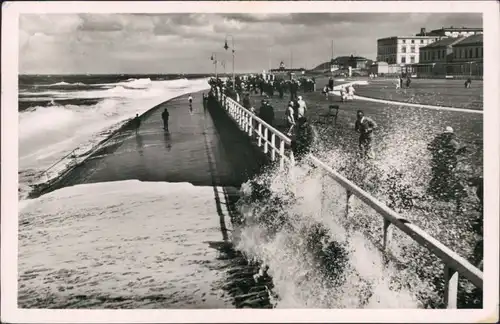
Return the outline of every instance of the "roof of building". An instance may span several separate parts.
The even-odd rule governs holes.
[[[432,30],[431,32],[446,31],[482,31],[483,29],[484,28],[476,27],[457,27],[451,26],[449,27],[443,27],[439,29]]]
[[[455,45],[455,44],[460,42],[466,38],[464,37],[460,37],[456,38],[450,37],[446,37],[448,38],[443,38],[440,40],[430,44],[426,46],[421,48],[422,49],[437,48],[451,46]]]
[[[377,41],[393,39],[429,39],[433,38],[432,39],[436,38],[436,36],[420,36],[416,35],[418,36],[395,36],[387,37],[379,39],[377,39]]]
[[[483,34],[475,34],[477,35],[472,35],[464,39],[459,43],[454,46],[468,46],[472,45],[481,44],[483,43]]]

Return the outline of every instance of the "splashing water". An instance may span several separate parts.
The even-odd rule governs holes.
[[[287,175],[272,169],[245,185],[240,207],[245,220],[238,246],[248,257],[260,260],[269,267],[268,273],[273,277],[276,295],[275,308],[442,308],[444,286],[442,262],[429,251],[398,230],[394,230],[392,240],[388,246],[389,253],[387,259],[379,252],[383,236],[383,218],[355,197],[350,197],[348,214],[346,216],[346,190],[329,177],[308,165],[294,167]],[[431,119],[424,110],[402,115],[403,107],[399,107],[384,117],[391,120],[390,125],[381,128],[374,143],[376,158],[368,162],[358,160],[356,153],[357,145],[352,136],[333,136],[320,129],[323,139],[315,155],[378,199],[461,255],[469,257],[477,238],[471,229],[471,215],[456,215],[454,206],[435,201],[426,195],[425,190],[430,178],[429,155],[427,145],[436,132],[436,120],[441,124],[447,120]],[[471,283],[460,280],[459,305],[479,303]],[[342,130],[335,130],[335,135],[342,135]]]
[[[274,290],[278,296],[275,302],[275,307],[280,308],[415,308],[421,306],[412,292],[396,282],[400,274],[390,267],[384,267],[382,257],[362,234],[347,230],[336,219],[342,215],[341,203],[333,201],[333,205],[325,209],[319,200],[322,184],[318,173],[305,167],[296,167],[293,171],[295,179],[281,173],[270,172],[244,186],[241,204],[245,222],[237,247],[250,258],[259,259],[269,267],[268,273],[272,276],[275,286]],[[269,185],[267,192],[255,194],[265,184]],[[260,195],[262,199],[255,197]]]

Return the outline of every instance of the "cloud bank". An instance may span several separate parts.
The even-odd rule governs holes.
[[[374,59],[376,55],[376,39],[384,37],[402,35],[415,35],[423,26],[429,30],[449,26],[481,27],[482,23],[481,14],[405,13],[304,13],[282,14],[251,14],[237,13],[225,14],[174,14],[22,14],[19,21],[19,73],[42,74],[98,73],[205,73],[214,71],[209,57],[216,51],[218,60],[225,60],[227,71],[231,69],[231,53],[223,49],[225,37],[229,34],[234,37],[235,57],[235,68],[237,72],[258,71],[268,68],[270,62],[275,68],[282,59],[289,67],[293,56],[293,66],[311,68],[330,59],[333,39],[335,56],[352,54]],[[227,44],[232,45],[230,37]]]

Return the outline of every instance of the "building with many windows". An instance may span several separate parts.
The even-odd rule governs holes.
[[[377,61],[387,62],[389,65],[394,64],[403,65],[408,64],[419,63],[419,58],[420,48],[428,45],[438,40],[440,37],[428,36],[395,36],[377,40]]]
[[[421,32],[415,36],[431,36],[452,37],[454,38],[459,37],[466,37],[483,33],[483,29],[481,28],[460,27],[456,27],[450,26],[452,27],[443,27],[440,29],[433,30],[428,33],[425,28],[421,28]]]
[[[455,63],[451,72],[455,74],[482,76],[483,74],[483,34],[477,34],[472,36],[471,36],[464,39],[453,47],[453,62]]]
[[[468,37],[445,38],[420,49],[420,56],[419,63],[409,67],[420,76],[447,76],[482,77],[483,73],[483,34],[476,34]]]

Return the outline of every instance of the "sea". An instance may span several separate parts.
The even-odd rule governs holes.
[[[207,75],[21,75],[19,79],[19,218],[18,302],[19,308],[166,309],[241,308],[422,308],[442,306],[442,288],[435,278],[442,275],[422,271],[422,264],[441,269],[441,265],[410,240],[400,240],[397,247],[406,258],[404,267],[389,265],[365,233],[380,231],[381,224],[365,222],[368,215],[361,202],[353,199],[351,218],[343,219],[345,192],[333,183],[327,183],[329,204],[317,203],[325,188],[324,178],[308,165],[297,165],[288,175],[272,168],[232,191],[241,198],[234,204],[223,193],[227,188],[196,186],[189,183],[145,182],[134,180],[85,184],[62,188],[33,199],[28,197],[33,186],[60,176],[71,164],[73,154],[82,162],[109,136],[137,114],[142,114],[163,102],[181,95],[208,89]],[[232,222],[233,206],[244,220],[244,225]],[[214,204],[214,190],[226,198]],[[367,226],[364,232],[352,225],[361,222]]]

